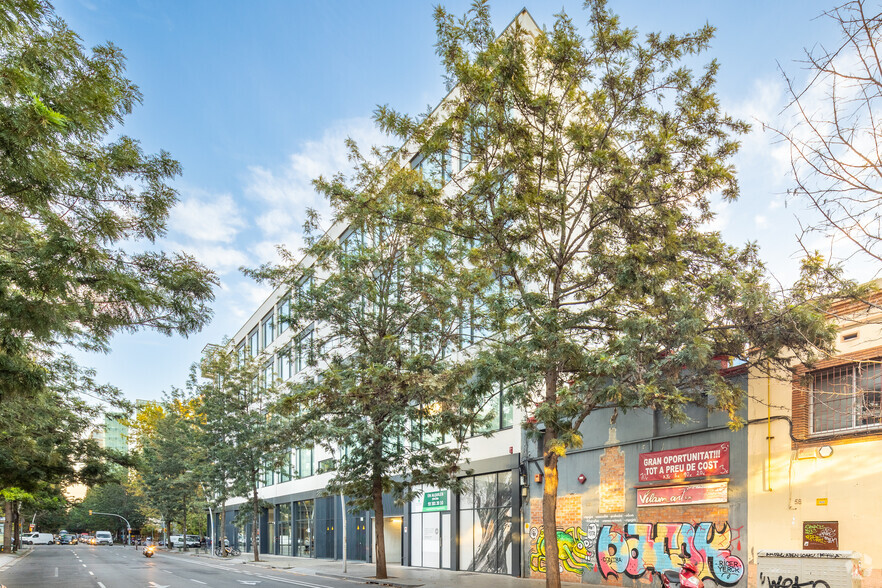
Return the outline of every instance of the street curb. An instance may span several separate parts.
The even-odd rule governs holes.
[[[397,582],[392,579],[378,579],[366,577],[340,574],[336,574],[328,572],[322,572],[318,571],[313,574],[317,576],[361,582],[369,584],[394,587],[399,588],[417,588],[425,585],[426,584],[408,583],[403,583]]]
[[[0,570],[4,570],[14,565],[23,559],[27,557],[33,553],[33,549],[29,549],[25,551],[20,549],[20,554],[14,556],[5,563],[0,566]],[[21,553],[22,550],[25,553]]]

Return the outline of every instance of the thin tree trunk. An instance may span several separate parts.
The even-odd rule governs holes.
[[[557,432],[551,423],[547,423],[543,439],[544,457],[544,487],[542,507],[546,565],[546,588],[560,588],[561,584],[559,558],[557,540],[556,507],[558,484],[558,455],[551,451],[552,443],[557,436]],[[546,402],[556,402],[557,373],[556,369],[551,369],[546,372],[545,378],[546,390]]]
[[[13,516],[14,520],[13,533],[13,550],[16,552],[21,549],[21,539],[20,537],[21,533],[20,524],[21,512],[20,514],[21,501],[15,500],[13,506]]]
[[[384,579],[388,578],[387,571],[387,566],[385,550],[383,507],[382,498],[383,495],[381,479],[376,475],[373,485],[373,494],[375,522],[375,547],[376,579]]]
[[[219,519],[219,529],[216,529],[217,537],[213,538],[212,543],[212,547],[217,554],[218,546],[221,550],[222,555],[226,546],[225,539],[226,539],[225,530],[225,501],[222,501],[221,508],[218,519]]]
[[[4,511],[5,519],[3,541],[3,551],[7,553],[11,553],[13,531],[12,524],[12,506],[11,501],[6,501],[4,505]]]
[[[255,562],[259,562],[259,542],[258,538],[259,518],[259,504],[257,486],[255,483],[253,489],[253,510],[252,533],[252,547],[254,559]]]

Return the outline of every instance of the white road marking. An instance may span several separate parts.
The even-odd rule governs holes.
[[[104,583],[98,582],[97,583],[98,587],[101,588],[106,588],[105,585],[102,584]]]
[[[150,584],[151,588],[170,588],[170,586],[165,585],[161,585],[154,583],[156,582],[151,581]]]
[[[200,584],[205,585],[208,583],[204,582],[194,579],[190,579],[191,581]]]
[[[265,579],[269,579],[280,582],[299,586],[303,586],[309,588],[326,588],[325,586],[314,584],[308,582],[302,581],[279,577],[260,575],[257,576]]]
[[[260,581],[254,581],[240,580],[236,580],[240,583],[246,585],[256,585],[262,582]]]
[[[54,577],[58,578],[58,567],[55,567],[54,570]]]
[[[94,572],[90,571],[89,572],[90,575],[94,575]]]
[[[82,564],[83,567],[87,567],[86,564]]]

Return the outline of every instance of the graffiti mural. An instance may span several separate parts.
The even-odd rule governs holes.
[[[624,576],[635,579],[669,570],[678,570],[688,560],[695,565],[702,580],[707,579],[723,586],[734,586],[744,575],[745,567],[741,559],[731,553],[734,532],[728,524],[701,523],[631,523],[623,525],[589,525],[589,529],[571,528],[557,533],[558,553],[562,569],[579,574],[586,570],[599,572],[604,579],[618,579]],[[544,572],[546,548],[543,531],[533,527],[530,535],[534,541],[531,551],[530,567],[533,571]],[[596,563],[590,562],[593,554]]]
[[[593,555],[588,549],[588,534],[580,528],[570,528],[563,531],[557,531],[557,538],[558,556],[561,570],[566,570],[578,574],[583,570],[590,567],[588,561]],[[531,554],[530,566],[533,571],[546,572],[546,544],[543,529],[537,532],[534,526],[531,530],[531,538],[536,539],[536,554]]]

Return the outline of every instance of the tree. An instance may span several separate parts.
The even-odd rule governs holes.
[[[840,41],[832,50],[820,45],[806,51],[804,63],[808,72],[808,83],[803,86],[792,77],[783,73],[791,100],[785,112],[791,114],[790,125],[773,130],[790,147],[792,175],[796,185],[790,192],[792,196],[808,202],[819,215],[818,221],[804,224],[800,241],[808,253],[815,248],[804,242],[804,236],[818,233],[835,241],[845,241],[845,246],[831,247],[831,255],[859,256],[877,262],[882,261],[882,252],[879,248],[882,238],[879,205],[882,194],[882,166],[878,113],[882,105],[882,64],[878,51],[882,38],[882,15],[876,5],[860,0],[852,0],[823,13],[841,30]]]
[[[350,157],[355,166],[352,178],[317,179],[314,186],[326,197],[333,211],[329,224],[346,229],[338,239],[334,233],[323,234],[314,212],[307,224],[306,258],[316,260],[310,268],[299,265],[290,253],[283,252],[288,263],[252,274],[288,285],[292,289],[291,318],[300,333],[291,351],[294,361],[311,365],[291,386],[281,406],[292,427],[338,455],[335,472],[327,487],[329,493],[346,495],[350,509],[374,510],[376,578],[387,578],[384,537],[383,496],[388,493],[398,503],[412,500],[421,484],[454,488],[464,439],[477,418],[481,390],[467,384],[473,369],[460,353],[470,328],[470,303],[484,273],[454,272],[452,268],[464,258],[467,242],[432,227],[441,211],[425,205],[426,195],[438,192],[437,178],[425,177],[375,150],[369,159],[350,141]]]
[[[658,410],[673,420],[683,420],[686,403],[706,404],[727,412],[736,427],[742,391],[720,374],[718,358],[726,355],[770,369],[787,364],[786,351],[804,358],[831,344],[832,332],[819,313],[802,304],[807,291],[796,291],[797,299],[776,298],[763,280],[764,270],[753,245],[735,249],[705,227],[712,218],[711,197],[715,192],[732,201],[739,191],[730,159],[738,149],[737,137],[749,127],[722,112],[713,90],[719,65],[713,61],[698,75],[682,63],[706,50],[712,37],[712,26],[683,36],[650,34],[641,42],[635,30],[624,28],[601,0],[586,3],[591,37],[582,39],[568,15],[559,14],[551,30],[534,29],[525,14],[498,38],[491,27],[487,2],[477,1],[468,15],[458,20],[441,8],[437,9],[438,49],[453,91],[436,113],[414,119],[382,106],[376,115],[381,128],[417,145],[440,165],[452,149],[459,149],[462,170],[453,176],[438,205],[450,213],[446,227],[476,240],[468,260],[498,277],[500,287],[484,294],[496,332],[481,348],[482,376],[504,381],[530,415],[524,426],[542,441],[544,465],[543,524],[545,537],[556,537],[558,462],[588,434],[605,439],[607,431],[582,431],[582,423],[596,409],[626,411],[640,407]],[[560,586],[558,552],[547,549],[547,586]]]
[[[259,561],[259,546],[257,542],[260,502],[257,494],[263,471],[280,468],[285,462],[284,454],[290,455],[289,441],[283,433],[279,417],[268,410],[275,399],[275,383],[271,376],[268,381],[261,358],[253,359],[241,356],[225,343],[219,346],[211,346],[203,358],[200,369],[207,382],[193,384],[194,393],[199,400],[198,413],[199,433],[198,442],[203,450],[203,458],[197,470],[209,493],[205,499],[219,511],[218,537],[212,537],[213,545],[222,545],[225,534],[225,503],[231,496],[248,496],[251,503],[252,544],[255,561]]]
[[[147,406],[142,419],[136,418],[133,429],[140,451],[137,478],[135,482],[136,492],[143,496],[142,511],[145,516],[158,517],[163,520],[170,535],[172,521],[180,521],[186,535],[188,516],[196,505],[194,498],[200,492],[199,483],[194,471],[200,462],[199,447],[192,442],[195,435],[194,419],[196,403],[193,399],[185,397],[180,391],[174,391],[162,405]]]
[[[131,490],[121,483],[111,483],[90,488],[82,502],[70,509],[64,528],[70,531],[82,532],[86,531],[93,532],[97,530],[110,530],[118,535],[127,531],[126,523],[118,517],[95,514],[89,514],[93,511],[98,512],[116,514],[125,518],[133,529],[140,529],[145,522],[143,498],[136,495]]]
[[[209,346],[200,366],[201,375],[208,380],[201,383],[193,380],[194,393],[199,400],[197,419],[198,436],[196,441],[202,449],[203,459],[197,470],[200,481],[203,482],[207,493],[205,497],[208,506],[213,507],[218,514],[218,526],[215,536],[210,537],[212,546],[224,545],[223,540],[226,526],[225,509],[226,502],[231,496],[229,468],[230,452],[236,449],[231,445],[235,429],[235,423],[228,411],[228,399],[231,389],[244,389],[244,384],[238,385],[234,383],[241,375],[234,357],[226,347],[226,343],[221,346]],[[251,382],[252,378],[247,378],[247,384]]]
[[[125,56],[110,43],[86,52],[75,33],[53,14],[51,5],[41,0],[7,1],[0,26],[0,152],[0,323],[0,400],[39,389],[49,377],[41,362],[55,344],[68,343],[105,351],[112,333],[150,328],[166,334],[195,332],[209,320],[214,274],[186,254],[161,252],[150,246],[164,232],[169,209],[176,203],[176,192],[167,182],[180,173],[180,165],[165,152],[153,155],[144,154],[136,140],[124,135],[111,141],[108,136],[142,98],[137,86],[125,77]],[[146,242],[146,251],[130,254],[122,244]]]
[[[8,397],[0,402],[0,487],[18,487],[35,494],[60,497],[64,486],[77,483],[91,485],[104,483],[114,479],[113,465],[132,465],[127,456],[114,454],[99,447],[97,441],[89,435],[99,417],[114,406],[125,409],[127,404],[120,399],[118,391],[110,386],[96,384],[92,371],[82,371],[70,357],[62,355],[46,359],[47,376],[42,387],[32,392],[30,396],[18,395]],[[85,394],[106,400],[108,404],[104,407],[95,406],[84,399]]]
[[[223,505],[229,496],[247,496],[252,510],[246,521],[251,523],[251,536],[254,561],[259,561],[259,515],[262,504],[257,494],[265,474],[271,474],[286,462],[285,456],[290,457],[290,443],[293,439],[285,436],[283,420],[272,409],[278,394],[271,360],[261,356],[251,357],[225,345],[212,347],[203,359],[202,374],[210,378],[208,383],[193,386],[199,402],[198,408],[199,438],[203,452],[197,468],[200,477],[208,483],[210,500],[221,507],[220,546],[224,535]]]

